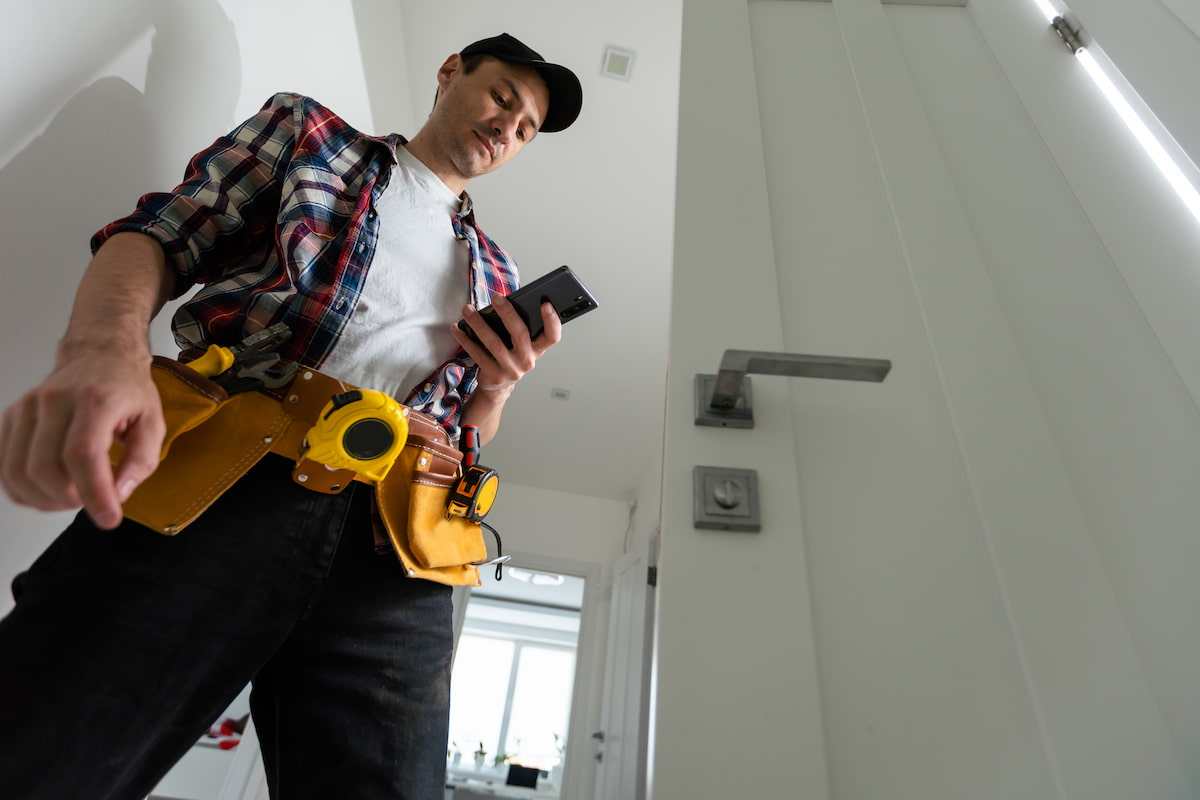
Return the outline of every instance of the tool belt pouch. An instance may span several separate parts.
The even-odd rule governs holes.
[[[376,487],[376,500],[393,546],[400,560],[411,575],[454,584],[479,585],[478,572],[473,563],[487,560],[486,547],[481,526],[461,517],[446,515],[452,487],[457,484],[461,453],[450,445],[439,425],[412,413],[407,445],[387,475]]]
[[[224,388],[178,361],[156,355],[150,371],[162,402],[166,428],[158,469],[137,488],[123,506],[124,516],[163,534],[174,535],[186,527],[270,451],[296,458],[304,431],[315,422],[318,411],[342,385],[315,371],[306,372],[310,380],[297,380],[288,392],[287,401],[255,390],[229,396]],[[461,453],[451,445],[444,429],[430,418],[415,411],[409,413],[409,436],[405,447],[386,477],[375,486],[378,514],[406,574],[450,585],[479,585],[478,568],[471,563],[488,559],[481,526],[462,518],[445,515],[451,489],[456,484]],[[117,444],[111,453],[114,465],[120,458],[121,449]]]
[[[150,373],[161,398],[166,428],[158,469],[136,489],[123,506],[124,516],[161,533],[174,535],[195,519],[269,451],[272,440],[286,429],[291,421],[277,400],[253,391],[229,396],[222,387],[178,361],[155,355]],[[114,464],[122,452],[118,445],[112,452]]]

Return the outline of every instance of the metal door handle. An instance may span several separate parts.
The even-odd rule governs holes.
[[[747,350],[728,349],[724,352],[717,375],[696,374],[696,425],[749,428],[754,426],[748,374],[759,374],[879,382],[884,380],[892,367],[891,360],[811,355]]]

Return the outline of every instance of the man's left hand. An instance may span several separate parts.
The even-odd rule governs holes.
[[[479,340],[475,342],[454,323],[451,327],[452,336],[479,367],[477,392],[465,412],[463,422],[477,425],[484,441],[490,440],[498,427],[500,411],[515,385],[534,368],[538,359],[550,348],[561,340],[562,325],[553,306],[548,302],[542,304],[541,311],[544,330],[536,339],[531,339],[528,328],[509,301],[501,295],[495,295],[492,300],[493,308],[505,327],[512,343],[508,348],[473,306],[463,306],[463,318]]]
[[[541,309],[544,331],[535,339],[531,339],[527,327],[509,301],[503,295],[495,295],[492,300],[494,311],[504,324],[512,343],[511,348],[507,348],[497,333],[493,331],[477,310],[470,306],[463,307],[463,317],[480,342],[475,342],[454,324],[451,329],[458,343],[473,359],[479,367],[479,389],[486,391],[498,391],[511,388],[535,367],[536,361],[551,347],[561,340],[562,325],[553,306],[547,302],[542,304]]]

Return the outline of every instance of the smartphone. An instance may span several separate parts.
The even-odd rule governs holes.
[[[568,266],[562,266],[507,295],[508,300],[529,329],[531,339],[535,339],[544,329],[540,308],[543,302],[551,302],[561,322],[565,323],[598,307],[598,303],[590,292]],[[508,348],[513,346],[504,322],[490,305],[479,311],[483,318]],[[458,327],[473,340],[479,342],[474,332],[465,320],[459,320]]]

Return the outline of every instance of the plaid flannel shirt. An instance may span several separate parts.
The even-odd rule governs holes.
[[[171,192],[143,195],[134,214],[109,224],[92,238],[93,253],[113,234],[129,230],[149,235],[160,242],[176,277],[173,298],[197,284],[204,286],[178,309],[171,324],[180,349],[204,348],[213,343],[229,346],[272,324],[283,321],[294,332],[282,355],[319,369],[357,305],[378,240],[379,222],[374,205],[390,179],[402,136],[370,137],[357,131],[313,99],[288,93],[272,96],[259,113],[191,159],[182,183]],[[478,308],[488,304],[493,293],[507,294],[519,285],[515,262],[475,224],[472,200],[464,193],[461,209],[451,220],[455,235],[469,245],[471,298]],[[478,368],[461,350],[405,397],[404,403],[433,417],[456,438],[463,404],[475,388]]]

